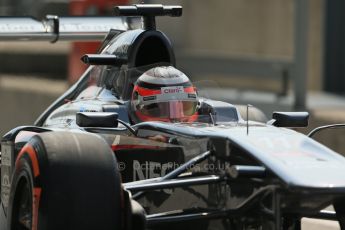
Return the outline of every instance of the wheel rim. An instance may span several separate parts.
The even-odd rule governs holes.
[[[13,205],[13,214],[12,223],[13,229],[27,230],[31,230],[32,226],[32,193],[31,182],[30,184],[26,177],[22,177],[19,182],[18,185],[15,195],[15,197]]]

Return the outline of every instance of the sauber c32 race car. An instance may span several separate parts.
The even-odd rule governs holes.
[[[262,122],[249,119],[260,115],[260,111],[249,107],[240,112],[240,108],[228,103],[209,99],[207,90],[197,89],[197,85],[169,88],[166,93],[186,92],[189,101],[196,101],[194,118],[190,120],[153,120],[135,123],[132,117],[133,91],[139,77],[153,68],[164,66],[174,68],[176,62],[171,43],[163,33],[155,29],[155,16],[181,16],[182,8],[178,6],[144,5],[115,7],[117,18],[112,18],[114,25],[105,38],[98,54],[87,54],[81,59],[90,66],[77,83],[53,103],[37,120],[33,126],[22,126],[9,131],[1,140],[1,190],[0,229],[152,229],[287,229],[301,229],[301,218],[309,217],[339,221],[341,229],[345,229],[345,158],[307,136],[288,128],[293,127],[304,127],[308,125],[308,112],[274,112],[272,121]],[[42,23],[32,19],[4,18],[8,30],[0,34],[1,39],[23,38],[28,39],[80,39],[100,36],[102,31],[74,30],[66,24],[74,20],[85,23],[98,21],[50,17]],[[28,23],[11,31],[10,27],[16,23]],[[334,205],[335,212],[323,210],[328,205]],[[157,99],[155,95],[141,98],[145,101]],[[143,27],[138,29],[138,21],[142,17]],[[25,30],[19,34],[18,28]],[[139,108],[147,108],[146,104]],[[96,27],[101,30],[106,27]]]

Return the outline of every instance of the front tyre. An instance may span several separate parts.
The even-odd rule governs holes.
[[[62,132],[50,132],[35,136],[23,148],[17,158],[11,187],[10,204],[8,211],[8,229],[60,229],[124,229],[123,195],[120,177],[117,167],[117,163],[114,154],[105,141],[96,135],[80,133]]]

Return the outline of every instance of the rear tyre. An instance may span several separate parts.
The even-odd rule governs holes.
[[[64,132],[51,132],[38,135],[32,138],[28,144],[24,146],[17,158],[12,183],[8,213],[8,229],[115,229],[123,229],[124,224],[123,199],[120,176],[117,168],[117,164],[114,154],[105,141],[97,136],[89,134]]]

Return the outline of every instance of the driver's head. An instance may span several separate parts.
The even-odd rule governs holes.
[[[197,108],[198,102],[196,89],[195,89],[186,75],[172,66],[162,66],[153,68],[147,71],[139,77],[134,86],[132,97],[131,106],[135,116],[140,121],[155,121],[178,122],[191,122],[197,120]]]

